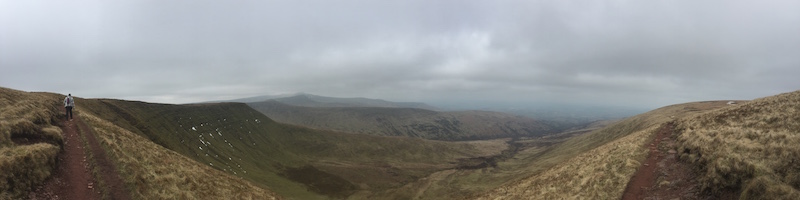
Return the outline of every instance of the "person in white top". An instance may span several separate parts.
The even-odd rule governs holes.
[[[72,110],[74,106],[74,100],[70,93],[64,100],[64,103],[66,110],[67,119],[72,120],[73,116],[73,114]]]

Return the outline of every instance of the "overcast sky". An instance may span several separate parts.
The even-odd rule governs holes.
[[[565,103],[652,108],[683,102],[724,99],[751,99],[800,89],[800,1],[679,1],[605,0],[501,1],[408,1],[293,1],[30,1],[0,0],[0,86],[27,91],[46,91],[92,98],[112,98],[167,103],[184,103],[238,98],[262,95],[304,92],[325,96],[378,98],[394,101],[416,101],[440,104],[450,101],[528,104]]]

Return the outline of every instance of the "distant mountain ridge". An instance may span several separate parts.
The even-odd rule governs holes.
[[[108,99],[81,99],[82,104],[86,109],[81,111],[87,116],[91,114],[114,123],[113,125],[143,137],[140,141],[115,142],[121,144],[149,142],[162,146],[228,175],[251,181],[290,199],[343,199],[352,195],[369,195],[395,187],[400,183],[414,181],[429,173],[457,167],[460,159],[487,155],[474,145],[463,142],[446,142],[404,137],[388,137],[350,134],[333,131],[314,129],[279,123],[242,103],[230,103],[171,105]],[[143,150],[123,149],[116,152],[147,152]],[[162,163],[129,159],[130,162]],[[109,137],[117,132],[105,131]],[[368,179],[362,178],[365,174],[371,175]],[[149,165],[140,165],[143,169]],[[231,199],[240,199],[234,195]],[[225,185],[219,189],[227,189]],[[364,197],[360,199],[376,199]]]
[[[560,131],[549,124],[530,118],[492,111],[470,111],[440,112],[426,109],[395,107],[350,107],[334,103],[318,103],[302,96],[297,96],[290,99],[295,105],[286,104],[276,99],[262,102],[248,103],[249,106],[271,118],[279,122],[315,128],[373,135],[402,136],[440,140],[465,140],[527,136],[540,136]],[[327,107],[320,105],[334,105]]]
[[[350,98],[329,97],[303,93],[295,93],[297,94],[277,95],[268,95],[230,100],[226,102],[253,103],[274,100],[289,105],[309,107],[371,107],[394,108],[414,108],[430,110],[440,110],[439,108],[419,102],[394,102],[378,99],[374,99],[358,97]]]

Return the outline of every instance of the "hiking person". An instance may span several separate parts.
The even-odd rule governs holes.
[[[72,120],[73,116],[73,114],[72,110],[74,106],[74,100],[70,93],[64,100],[64,103],[66,110],[67,119]]]

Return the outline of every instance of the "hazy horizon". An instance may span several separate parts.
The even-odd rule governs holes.
[[[424,102],[432,105],[451,104],[485,106],[491,105],[524,106],[571,105],[651,109],[677,103],[711,100],[747,100],[800,89],[796,76],[800,69],[800,1],[765,1],[754,3],[747,1],[557,1],[271,1],[218,2],[212,1],[0,1],[0,86],[21,90],[54,92],[92,98],[110,98],[177,104],[301,92],[334,97],[361,97],[400,102]]]

